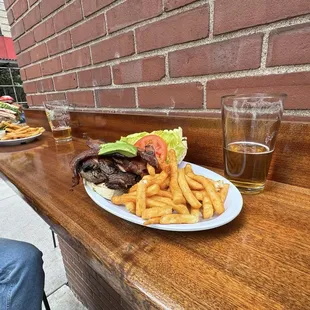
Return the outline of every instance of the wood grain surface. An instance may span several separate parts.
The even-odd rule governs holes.
[[[72,190],[69,163],[73,155],[87,148],[84,140],[80,139],[61,145],[56,145],[50,133],[46,132],[34,143],[22,146],[0,148],[0,170],[18,189],[38,213],[53,226],[57,233],[79,251],[83,251],[89,261],[121,296],[136,309],[310,309],[310,189],[276,182],[268,180],[265,192],[254,196],[244,196],[244,206],[240,215],[230,223],[215,230],[187,233],[160,231],[130,223],[108,213],[91,201],[81,184]],[[109,138],[114,139],[118,134],[111,129],[119,130],[118,135],[127,132],[125,124],[117,129],[119,122],[111,123],[108,119],[101,135],[105,137],[107,128],[111,130]],[[190,142],[192,146],[204,137],[210,141],[216,136],[214,129],[198,131],[201,136]],[[207,157],[196,156],[202,160],[206,158],[205,164],[209,164],[212,156],[220,156],[216,153],[210,154],[206,146]],[[212,128],[211,124],[206,124],[204,128]],[[196,129],[190,129],[185,133],[191,133]],[[147,130],[153,126],[149,123]]]
[[[114,141],[131,133],[164,129],[172,129],[180,126],[183,128],[184,134],[188,139],[189,150],[185,160],[199,164],[223,169],[223,145],[221,120],[217,118],[176,117],[137,115],[122,115],[91,113],[71,112],[73,135],[77,137],[88,136],[94,138],[102,138],[108,141]],[[309,183],[310,167],[309,163],[310,157],[310,123],[298,122],[287,122],[282,122],[269,172],[268,179],[284,183],[305,187],[309,187]],[[49,130],[49,126],[47,122],[45,113],[41,111],[26,111],[27,120],[31,125],[38,126],[43,126]]]

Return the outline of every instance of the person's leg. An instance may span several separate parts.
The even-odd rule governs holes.
[[[42,267],[43,263],[42,258],[42,253],[34,246],[28,243],[5,239],[0,238],[0,309],[11,310],[37,310],[41,309],[44,286],[44,272]]]

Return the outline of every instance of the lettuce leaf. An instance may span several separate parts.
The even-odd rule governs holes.
[[[182,128],[180,127],[172,130],[162,130],[154,131],[150,133],[146,132],[143,132],[131,134],[126,137],[121,137],[120,141],[126,142],[133,145],[140,139],[145,136],[151,134],[160,136],[167,143],[168,149],[168,150],[173,149],[175,150],[178,162],[179,163],[183,160],[186,155],[187,151],[187,140],[183,135]]]

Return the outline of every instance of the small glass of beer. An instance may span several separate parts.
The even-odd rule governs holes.
[[[71,133],[70,120],[69,107],[67,101],[63,100],[59,100],[55,101],[49,101],[44,103],[46,115],[53,134],[53,136],[56,142],[66,142],[72,140]]]
[[[280,125],[283,113],[283,103],[286,98],[286,94],[252,94],[248,95],[244,95],[226,96],[222,97],[222,115],[223,137],[224,159],[224,167],[225,177],[235,184],[241,193],[250,194],[257,194],[264,190],[273,151],[275,147],[276,138]]]

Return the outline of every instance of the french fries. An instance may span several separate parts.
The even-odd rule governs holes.
[[[152,218],[148,220],[143,223],[144,225],[159,224],[160,224],[160,221],[161,217],[154,217],[156,218]]]
[[[204,196],[208,194],[207,193],[204,189],[203,191],[192,191],[195,196],[196,197],[198,201],[203,201]]]
[[[167,178],[164,182],[160,184],[160,189],[163,190],[167,190],[165,189],[169,188],[170,182],[170,178]]]
[[[147,182],[146,180],[142,180],[142,181],[138,183],[137,191],[136,208],[136,215],[141,217],[143,213],[146,209],[146,186]]]
[[[186,202],[184,198],[181,190],[178,183],[178,171],[177,164],[176,155],[174,150],[169,150],[170,171],[170,187],[173,197],[173,202],[177,204],[185,204]]]
[[[153,176],[154,174],[155,176],[155,168],[148,163],[147,164],[147,168],[149,175]]]
[[[213,216],[214,212],[212,204],[208,196],[206,194],[203,199],[203,218],[206,219],[211,218]]]
[[[159,196],[160,196],[172,199],[173,198],[171,193],[167,191],[161,190],[157,193]]]
[[[225,202],[228,192],[229,188],[229,184],[224,184],[220,191],[220,196],[223,203]]]
[[[202,190],[204,189],[202,185],[203,184],[201,184],[198,182],[194,180],[187,175],[185,173],[185,178],[191,190]]]
[[[135,214],[136,212],[136,207],[135,202],[127,202],[126,204],[125,202],[125,206],[127,210],[131,213]]]
[[[4,127],[6,132],[6,135],[2,138],[0,140],[13,140],[33,136],[44,132],[46,130],[42,127],[30,127],[26,125],[19,125],[13,124],[3,121],[0,124],[0,128]]]
[[[145,220],[143,224],[146,225],[160,224],[164,225],[171,224],[193,224],[203,220],[211,219],[215,214],[219,215],[225,211],[224,204],[229,188],[229,184],[224,184],[223,181],[215,181],[195,174],[190,164],[188,164],[183,168],[178,169],[175,152],[171,149],[169,152],[169,165],[164,162],[160,162],[161,173],[157,173],[153,167],[149,166],[147,168],[149,175],[144,176],[140,182],[136,184],[130,189],[128,194],[112,197],[112,202],[117,205],[124,205],[129,212],[138,216]]]
[[[201,204],[196,198],[191,191],[187,182],[185,178],[185,174],[184,169],[179,169],[178,180],[178,182],[183,194],[187,201],[193,209],[194,208],[199,209],[201,206]]]
[[[199,209],[191,208],[190,214],[196,216],[198,219],[199,221],[200,214],[200,210]]]
[[[170,215],[165,215],[161,217],[160,222],[160,224],[193,224],[198,222],[198,218],[194,215],[188,214],[189,215],[181,214],[168,214]]]
[[[208,195],[211,200],[213,206],[216,213],[220,215],[221,214],[225,211],[223,202],[222,201],[220,197],[217,193],[214,186],[213,182],[212,182],[204,177],[192,174],[188,175],[198,182],[200,182],[204,187]]]
[[[147,209],[142,212],[142,219],[148,220],[149,219],[163,216],[164,215],[171,214],[172,212],[172,208],[168,206],[166,207],[155,207]]]

